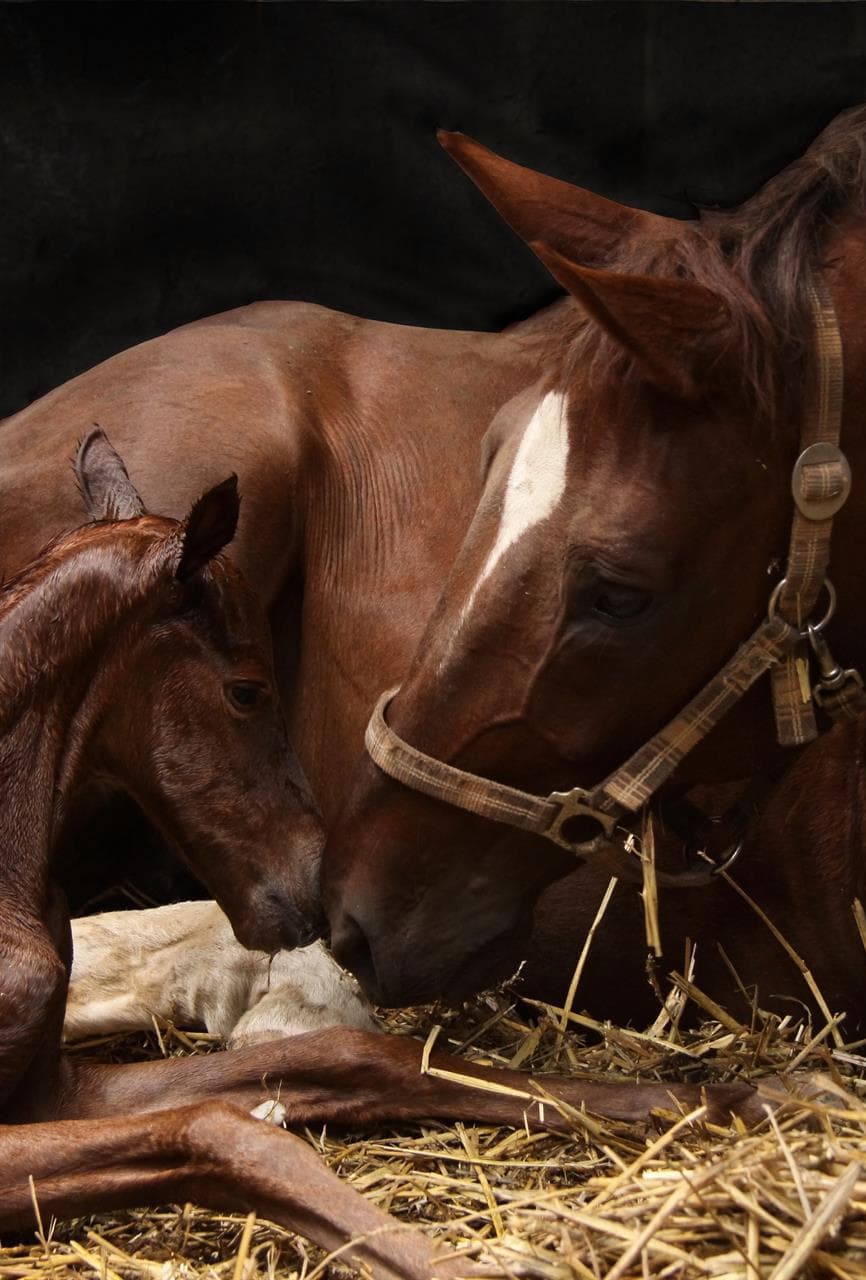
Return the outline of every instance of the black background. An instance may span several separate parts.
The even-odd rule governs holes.
[[[495,327],[532,309],[555,292],[546,275],[434,143],[436,125],[463,129],[511,157],[626,201],[685,217],[691,203],[736,203],[804,147],[837,110],[866,99],[866,5],[850,4],[511,3],[259,3],[89,4],[7,3],[0,5],[0,280],[0,411],[8,412],[116,350],[199,316],[262,297],[302,297],[377,318],[450,326]]]

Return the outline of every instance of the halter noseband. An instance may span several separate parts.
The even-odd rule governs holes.
[[[801,430],[801,451],[792,471],[794,511],[786,572],[769,599],[767,617],[715,676],[688,703],[683,710],[608,777],[589,791],[580,787],[539,797],[448,765],[412,747],[390,729],[384,716],[397,688],[382,694],[372,714],[365,735],[366,750],[381,770],[408,787],[468,812],[541,835],[582,858],[611,852],[615,835],[631,836],[620,824],[627,816],[640,813],[685,757],[719,722],[765,672],[770,671],[778,741],[783,745],[798,745],[817,737],[813,700],[835,719],[852,718],[866,709],[866,701],[859,673],[836,664],[821,633],[835,608],[835,593],[826,576],[833,519],[850,492],[850,468],[839,446],[843,381],[841,339],[830,294],[820,277],[810,285],[817,358],[816,389]],[[704,864],[681,873],[658,875],[659,882],[686,887],[706,883],[723,867]],[[818,622],[809,621],[824,585],[830,597],[826,615]],[[577,823],[595,822],[596,830],[589,838],[573,831]],[[810,650],[818,660],[819,678],[813,687],[810,670]]]

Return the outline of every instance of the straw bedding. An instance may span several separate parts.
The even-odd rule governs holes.
[[[543,1070],[574,1070],[590,1076],[725,1081],[746,1075],[771,1077],[769,1087],[783,1097],[793,1078],[808,1100],[790,1100],[756,1129],[722,1129],[703,1123],[700,1112],[665,1116],[657,1128],[638,1128],[576,1115],[574,1136],[439,1123],[362,1134],[308,1133],[308,1139],[333,1168],[381,1207],[508,1275],[553,1280],[592,1277],[700,1277],[786,1280],[802,1276],[866,1277],[866,1062],[859,1045],[843,1045],[838,1022],[819,1027],[755,1013],[747,1027],[722,1012],[690,1032],[679,1025],[686,998],[706,1006],[705,997],[683,980],[652,1028],[641,1032],[608,1026],[539,1006],[532,1017],[518,1011],[506,992],[482,997],[459,1011],[429,1008],[389,1015],[389,1031],[427,1038],[436,1026],[439,1044],[487,1062]],[[1,1242],[0,1275],[28,1280],[68,1280],[72,1277],[250,1280],[254,1277],[337,1277],[355,1274],[337,1259],[328,1259],[297,1236],[250,1217],[218,1215],[186,1205],[48,1224],[31,1241]],[[210,1050],[211,1038],[168,1028],[147,1036],[115,1037],[75,1050],[119,1060]]]

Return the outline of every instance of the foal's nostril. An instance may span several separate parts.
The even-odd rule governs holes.
[[[278,946],[283,949],[293,949],[309,945],[322,935],[324,927],[324,919],[315,913],[307,911],[301,912],[288,895],[279,889],[268,889],[263,893],[260,912],[261,922],[265,927],[270,926],[278,938]]]
[[[364,931],[353,917],[345,915],[332,928],[330,949],[336,960],[342,967],[355,975],[366,993],[374,999],[378,991],[378,983],[372,952]]]

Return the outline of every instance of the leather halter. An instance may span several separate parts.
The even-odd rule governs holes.
[[[801,451],[793,469],[792,488],[795,506],[785,577],[775,586],[765,619],[719,671],[668,724],[603,781],[590,790],[578,787],[540,797],[465,771],[431,757],[405,742],[386,723],[385,712],[397,689],[384,693],[373,711],[365,735],[366,750],[380,769],[403,785],[474,814],[541,835],[582,858],[611,853],[615,835],[631,841],[630,829],[621,825],[627,816],[640,813],[685,757],[763,674],[770,670],[778,739],[782,745],[798,745],[817,736],[813,699],[835,718],[851,718],[866,709],[860,674],[835,663],[821,634],[835,607],[835,593],[826,577],[833,517],[844,503],[850,490],[850,468],[839,447],[843,378],[841,340],[830,293],[818,278],[809,286],[816,343],[817,384],[801,432]],[[704,864],[680,874],[658,874],[658,882],[688,887],[709,882],[722,867]],[[826,583],[831,602],[823,619],[813,623],[809,618]],[[813,689],[809,660],[810,649],[818,659],[819,678]],[[595,826],[592,836],[586,837],[587,819]]]

